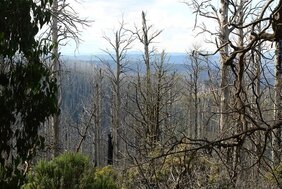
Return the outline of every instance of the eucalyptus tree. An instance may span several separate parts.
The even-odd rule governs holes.
[[[42,1],[38,3],[31,0],[24,0],[20,1],[14,0],[5,1],[0,1],[0,22],[2,26],[0,29],[0,53],[1,57],[0,78],[0,121],[1,125],[0,134],[0,151],[1,155],[0,162],[0,170],[1,174],[0,183],[1,187],[8,188],[19,188],[23,181],[25,173],[29,168],[29,163],[35,155],[37,150],[44,146],[44,138],[38,134],[39,127],[46,121],[48,117],[57,113],[58,109],[56,102],[56,98],[57,86],[55,81],[51,76],[51,72],[42,61],[42,56],[46,56],[50,51],[51,47],[46,44],[42,43],[35,37],[43,26],[49,23],[52,15],[48,9],[51,5],[52,1]]]

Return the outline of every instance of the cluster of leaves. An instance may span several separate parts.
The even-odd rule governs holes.
[[[39,3],[32,0],[1,0],[0,4],[0,97],[0,151],[1,155],[0,160],[0,185],[5,188],[18,188],[24,179],[24,174],[23,165],[34,157],[36,150],[43,147],[44,139],[38,135],[38,129],[46,120],[51,115],[58,113],[58,108],[56,104],[56,96],[57,86],[56,81],[52,76],[50,71],[42,62],[42,57],[50,52],[51,47],[45,44],[43,46],[35,37],[41,27],[50,22],[51,15],[47,8],[52,5],[52,0],[41,0]]]
[[[52,5],[52,0],[41,0],[38,4],[33,0],[0,0],[0,26],[1,24],[0,33],[0,55],[11,57],[13,57],[16,52],[22,52],[28,58],[32,57],[36,57],[35,53],[35,49],[38,48],[38,41],[36,41],[35,37],[41,27],[46,24],[50,22],[51,16],[51,12],[47,9]]]
[[[0,94],[0,120],[1,126],[0,130],[1,144],[0,148],[2,155],[0,159],[1,164],[5,170],[4,176],[0,182],[1,184],[8,183],[17,183],[11,180],[19,178],[13,178],[12,175],[22,176],[17,167],[25,161],[31,160],[34,156],[37,148],[43,148],[44,138],[38,135],[38,129],[41,123],[45,121],[46,117],[56,112],[57,108],[54,103],[55,97],[55,92],[57,89],[56,82],[47,76],[50,75],[49,71],[40,64],[38,63],[32,63],[30,62],[27,64],[18,63],[10,67],[9,71],[0,73],[0,85],[2,88]],[[43,80],[41,76],[46,76]]]
[[[77,188],[86,189],[119,189],[115,183],[116,175],[113,170],[109,167],[105,167],[100,169],[95,169],[91,166],[87,157],[81,154],[77,153],[66,153],[48,162],[46,161],[40,161],[36,166],[34,170],[29,173],[28,178],[28,182],[21,188],[26,189],[38,189],[42,188],[49,189],[79,189]]]

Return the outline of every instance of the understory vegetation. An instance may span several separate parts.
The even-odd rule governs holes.
[[[34,169],[30,170],[27,176],[27,183],[22,186],[22,189],[39,189],[43,188],[48,189],[109,189],[116,189],[118,188],[115,180],[116,178],[115,174],[112,168],[109,166],[101,168],[96,168],[90,163],[89,158],[81,154],[77,153],[66,153],[57,157],[50,161],[42,160],[35,165]]]

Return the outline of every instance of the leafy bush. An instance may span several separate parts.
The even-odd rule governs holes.
[[[118,189],[118,187],[116,183],[117,175],[113,170],[111,166],[107,166],[99,169],[96,169],[96,171],[92,171],[92,176],[88,176],[84,177],[85,181],[81,183],[86,183],[86,185],[82,185],[82,188],[93,189]]]
[[[66,153],[50,161],[40,161],[36,166],[33,171],[29,173],[28,178],[28,182],[21,189],[116,189],[118,188],[115,183],[113,170],[109,167],[104,168],[95,170],[89,163],[89,159],[85,156],[81,154],[77,153]]]

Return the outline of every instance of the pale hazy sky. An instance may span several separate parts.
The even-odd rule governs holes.
[[[101,49],[104,49],[109,46],[103,38],[103,34],[111,35],[115,29],[119,26],[119,22],[123,18],[126,24],[126,27],[131,28],[135,25],[140,26],[141,24],[141,12],[144,11],[147,15],[148,22],[154,26],[154,29],[163,30],[163,33],[154,41],[158,42],[154,44],[160,51],[165,50],[168,52],[184,52],[187,50],[191,49],[192,44],[196,43],[200,45],[204,46],[203,39],[201,38],[196,38],[196,31],[193,31],[194,17],[191,10],[179,0],[81,0],[83,1],[79,4],[71,2],[75,10],[79,13],[81,17],[87,18],[94,21],[89,28],[85,28],[81,34],[82,42],[79,47],[79,51],[74,54],[94,54],[102,52]],[[73,54],[75,50],[74,42],[61,49],[63,54]],[[133,48],[134,51],[138,51],[142,49],[140,46],[136,45]]]

